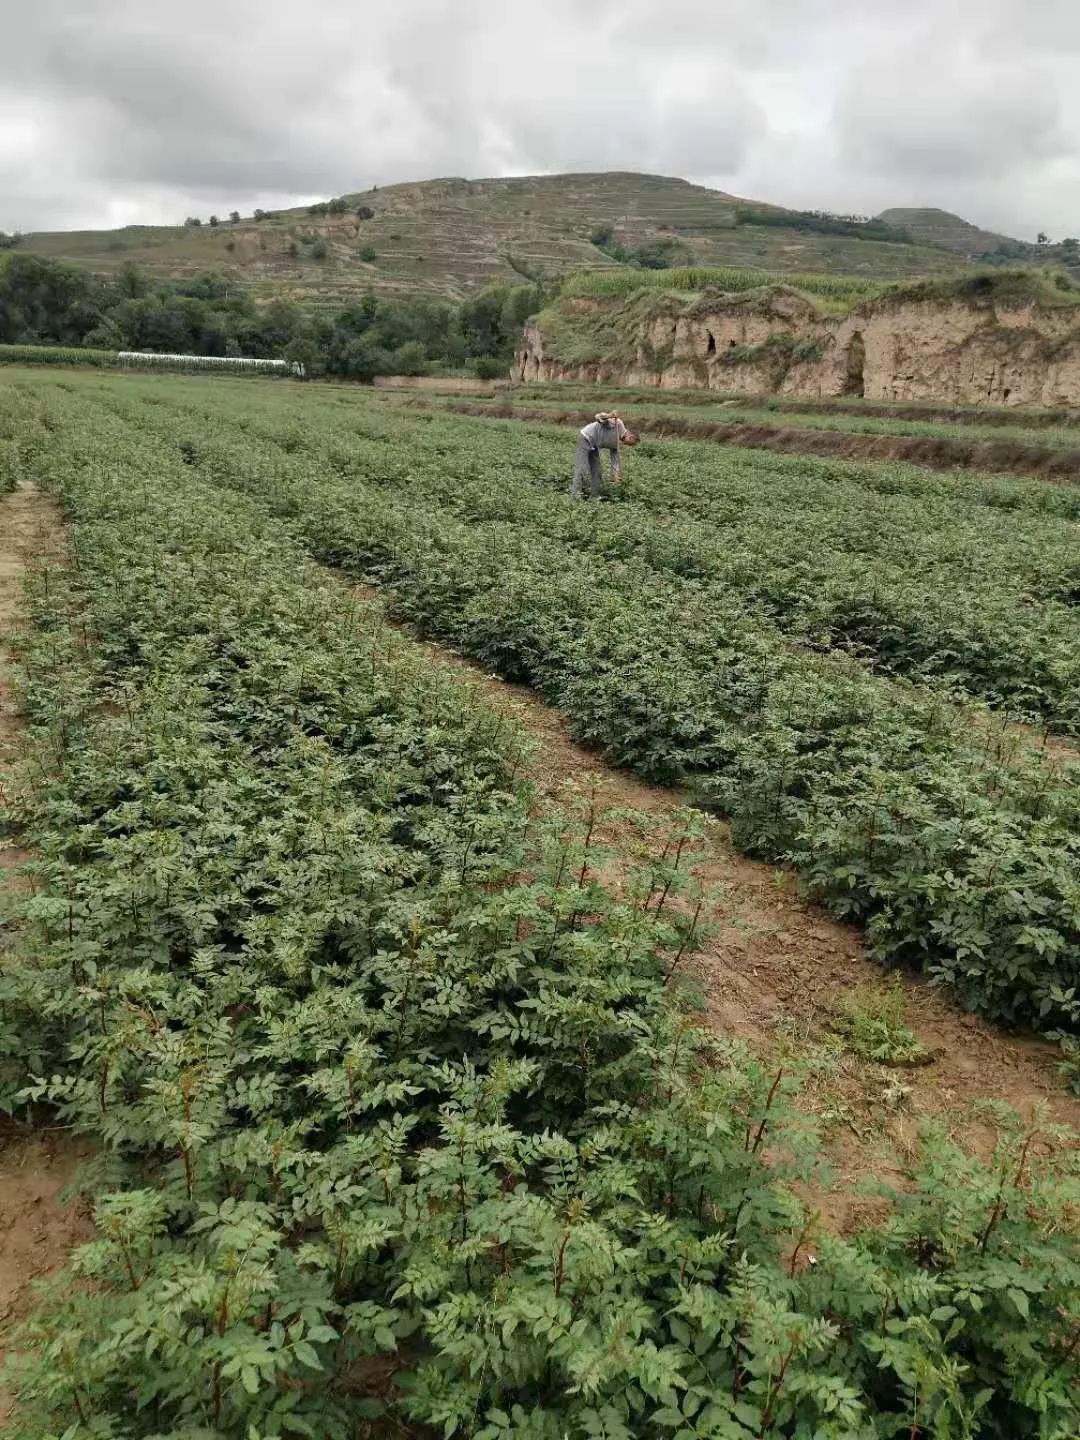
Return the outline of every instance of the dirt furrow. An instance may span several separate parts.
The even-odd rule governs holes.
[[[804,1101],[825,1125],[841,1182],[832,1219],[845,1225],[862,1202],[851,1198],[851,1187],[865,1178],[897,1179],[922,1122],[934,1118],[974,1149],[988,1153],[996,1133],[983,1112],[986,1102],[1003,1102],[1028,1118],[1043,1109],[1051,1120],[1080,1129],[1080,1100],[1070,1095],[1057,1074],[1058,1051],[1034,1036],[1010,1034],[958,1008],[947,992],[907,973],[902,975],[908,1023],[932,1058],[924,1067],[896,1068],[865,1062],[844,1051],[834,1027],[840,1004],[856,990],[879,991],[885,980],[881,967],[867,956],[860,933],[800,897],[794,874],[738,855],[723,822],[711,822],[699,876],[716,890],[710,919],[712,932],[692,962],[711,1023],[773,1059],[787,1057],[809,1069]],[[564,719],[525,687],[510,685],[439,645],[421,642],[424,653],[472,678],[491,702],[516,717],[536,742],[531,774],[541,794],[553,801],[593,790],[606,813],[602,838],[628,856],[645,849],[642,836],[687,803],[677,791],[647,784],[609,765],[574,740]],[[365,586],[358,592],[370,600],[379,593]]]
[[[8,1124],[0,1132],[0,1360],[7,1332],[31,1309],[33,1282],[61,1266],[71,1248],[89,1238],[93,1227],[80,1205],[64,1205],[59,1198],[87,1149],[61,1132],[36,1131],[27,1126]],[[58,549],[61,532],[57,507],[30,484],[24,481],[14,493],[0,497],[0,776],[18,755],[21,725],[12,682],[10,636],[19,621],[24,573],[34,556]],[[28,858],[26,852],[6,839],[0,828],[0,901],[21,881],[16,869]],[[0,1425],[8,1412],[7,1400],[0,1391]],[[0,916],[0,963],[4,963],[4,928]]]

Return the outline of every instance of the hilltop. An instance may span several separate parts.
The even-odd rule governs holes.
[[[903,228],[920,244],[942,247],[971,260],[998,251],[1002,246],[1015,247],[1017,257],[1035,247],[974,225],[960,217],[942,209],[926,207],[922,208],[892,208],[883,212],[879,218],[887,223]]]
[[[676,178],[617,172],[483,180],[441,179],[348,193],[321,207],[292,209],[258,217],[218,217],[219,224],[190,225],[30,234],[20,244],[28,252],[67,260],[106,274],[132,262],[161,278],[187,278],[214,270],[260,298],[285,297],[318,308],[340,307],[364,292],[430,293],[454,300],[493,280],[549,279],[574,271],[613,267],[621,256],[643,252],[681,264],[742,267],[784,273],[812,271],[887,280],[955,272],[965,262],[958,253],[879,222],[864,227],[827,221],[708,189]]]

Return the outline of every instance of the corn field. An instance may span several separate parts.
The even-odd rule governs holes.
[[[146,369],[197,372],[227,371],[271,375],[302,375],[302,368],[285,360],[227,356],[223,357],[147,352],[122,352],[73,346],[12,344],[0,346],[0,364],[27,365],[57,365],[101,368]]]
[[[112,351],[69,346],[53,346],[18,344],[0,344],[0,364],[27,365],[59,365],[104,368],[115,366],[117,362],[116,353]]]
[[[780,284],[832,300],[851,301],[878,295],[889,287],[880,282],[853,276],[809,274],[783,274],[730,267],[685,267],[666,270],[605,270],[576,274],[563,285],[564,296],[582,297],[623,296],[644,289],[698,292],[708,290],[741,293],[771,285]]]

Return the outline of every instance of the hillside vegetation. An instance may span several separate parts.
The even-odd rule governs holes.
[[[889,282],[856,275],[769,272],[723,267],[680,267],[669,270],[627,270],[572,275],[561,285],[559,298],[584,298],[633,295],[641,291],[675,292],[684,297],[699,297],[713,292],[729,296],[762,293],[781,285],[829,308],[848,308],[881,297],[941,301],[978,299],[1033,303],[1054,308],[1080,305],[1080,285],[1065,272],[1016,266],[1002,269],[985,268],[952,275],[902,282]]]
[[[890,279],[956,271],[964,260],[948,249],[868,238],[891,228],[836,223],[837,234],[806,227],[821,221],[792,211],[786,226],[780,208],[754,204],[674,178],[622,173],[483,180],[443,179],[346,194],[327,204],[253,217],[199,217],[201,224],[33,234],[21,241],[24,249],[109,273],[132,261],[157,276],[183,280],[213,270],[260,296],[293,299],[307,306],[344,307],[363,293],[415,291],[455,298],[494,280],[551,279],[576,270],[617,268],[621,255],[666,248],[675,263],[794,272],[810,270]]]

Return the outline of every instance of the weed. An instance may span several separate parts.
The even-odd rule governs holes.
[[[904,1066],[927,1064],[933,1058],[907,1024],[905,991],[898,977],[893,977],[888,983],[860,986],[842,1001],[834,1022],[837,1033],[852,1052],[863,1059],[885,1065]]]

